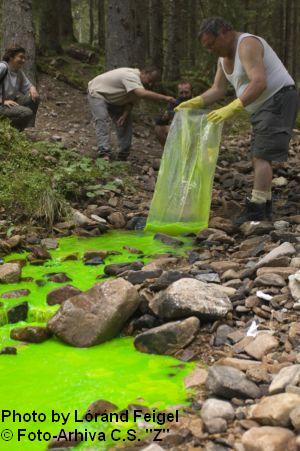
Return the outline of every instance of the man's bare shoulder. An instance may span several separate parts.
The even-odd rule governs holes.
[[[252,36],[248,36],[244,38],[243,38],[240,44],[239,48],[239,52],[240,56],[244,56],[251,55],[255,53],[257,53],[263,55],[263,50],[264,50],[262,42],[256,37]]]

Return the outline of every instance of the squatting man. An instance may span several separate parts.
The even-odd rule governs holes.
[[[239,113],[245,109],[251,114],[252,132],[251,150],[254,173],[254,183],[251,199],[246,199],[246,205],[243,213],[236,221],[237,225],[253,220],[271,219],[272,207],[271,185],[273,176],[272,162],[282,162],[287,160],[289,143],[296,118],[298,99],[294,81],[275,52],[263,38],[246,33],[235,31],[231,25],[219,16],[203,20],[200,30],[199,37],[204,48],[218,56],[218,65],[213,85],[201,95],[183,103],[174,109],[177,111],[183,108],[204,108],[225,97],[228,80],[233,86],[238,98],[226,106],[213,111],[208,114],[208,120],[219,123]]]

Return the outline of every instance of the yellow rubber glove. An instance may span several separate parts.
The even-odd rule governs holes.
[[[241,112],[244,108],[242,103],[240,99],[238,98],[226,106],[210,112],[207,116],[208,121],[218,124]]]
[[[202,97],[203,96],[198,96],[191,99],[181,103],[175,108],[174,109],[175,112],[177,112],[181,109],[189,108],[192,109],[199,109],[203,107],[204,105],[204,101]]]

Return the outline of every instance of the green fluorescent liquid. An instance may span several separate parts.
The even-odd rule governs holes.
[[[21,442],[17,441],[18,429],[26,429],[25,433],[41,431],[57,435],[62,428],[68,431],[100,431],[106,434],[105,441],[91,441],[83,442],[75,449],[104,450],[123,444],[127,429],[133,428],[136,432],[136,440],[129,443],[134,446],[138,446],[138,438],[142,439],[145,433],[144,429],[154,425],[137,425],[131,422],[112,424],[97,422],[75,422],[75,409],[80,420],[93,400],[103,399],[116,404],[119,410],[126,409],[129,404],[141,405],[160,410],[185,403],[187,394],[184,388],[183,379],[193,368],[193,364],[184,364],[171,357],[144,354],[136,351],[131,337],[119,338],[92,348],[75,348],[64,344],[53,338],[41,344],[26,344],[9,339],[11,328],[29,325],[44,325],[57,309],[57,306],[48,306],[46,302],[47,293],[57,287],[65,285],[47,281],[46,274],[54,272],[65,272],[72,280],[65,284],[71,284],[82,290],[88,289],[100,280],[95,277],[103,273],[104,265],[96,266],[85,266],[81,258],[84,252],[90,250],[115,250],[123,254],[110,256],[105,259],[105,264],[138,260],[145,262],[151,261],[151,255],[168,252],[183,254],[190,244],[186,238],[184,247],[175,249],[152,239],[154,235],[117,231],[95,238],[82,238],[70,237],[61,239],[57,250],[51,251],[52,259],[42,266],[26,265],[22,270],[22,278],[33,277],[32,281],[0,285],[0,295],[5,292],[18,289],[30,289],[30,295],[16,299],[0,299],[4,304],[1,311],[0,348],[7,346],[16,346],[18,355],[0,355],[0,411],[5,410],[15,411],[21,414],[36,412],[45,414],[46,422],[13,422],[11,416],[2,421],[0,435],[3,429],[10,429],[15,436],[9,441],[0,440],[0,449],[12,451],[19,450],[46,450],[48,442],[28,439],[23,436]],[[29,304],[28,321],[15,324],[7,324],[6,310],[26,300]],[[51,421],[51,410],[71,414],[65,426]],[[124,244],[144,251],[142,256],[131,254],[123,249]],[[75,252],[79,254],[79,260],[62,262],[63,257]],[[120,429],[121,433],[115,434],[122,439],[116,442],[111,439],[110,433],[111,429]],[[25,258],[25,254],[11,254],[6,260]],[[38,279],[46,281],[45,285],[40,287],[34,282]]]

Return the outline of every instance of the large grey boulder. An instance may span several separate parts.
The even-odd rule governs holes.
[[[195,316],[201,319],[212,319],[224,317],[232,308],[232,304],[228,297],[217,285],[205,283],[195,279],[187,278],[182,278],[169,286],[166,290],[159,293],[151,302],[150,306],[154,313],[166,320],[181,319],[186,317]]]
[[[56,314],[52,317],[48,323],[49,329],[59,338],[63,341],[71,345],[78,347],[87,347],[101,343],[114,338],[121,330],[128,319],[134,312],[137,308],[139,304],[139,296],[135,287],[127,281],[120,278],[97,284],[89,290],[83,293],[66,300]]]

